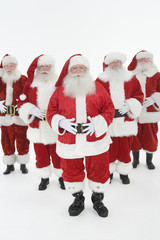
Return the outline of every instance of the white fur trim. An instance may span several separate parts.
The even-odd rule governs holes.
[[[66,190],[67,190],[73,194],[84,190],[84,182],[65,182],[67,181],[64,182],[65,186]]]
[[[154,103],[156,103],[156,105],[155,104],[153,105],[155,109],[159,111],[160,110],[160,93],[159,92],[156,92],[150,96],[153,99]],[[157,106],[156,106],[157,105]]]
[[[17,65],[18,65],[18,63],[17,59],[13,56],[5,56],[2,60],[2,65],[5,66],[6,64],[13,63]]]
[[[97,116],[92,118],[92,119],[94,126],[95,130],[95,134],[97,138],[101,136],[102,135],[107,132],[108,128],[107,121],[106,123],[105,119],[100,115]]]
[[[114,118],[112,122],[109,127],[109,135],[112,137],[117,137],[130,136],[137,135],[138,130],[137,123],[136,121],[124,121],[124,117],[119,117],[121,118]]]
[[[123,175],[127,175],[131,172],[132,168],[132,163],[131,162],[127,163],[125,163],[118,161],[117,164],[116,169],[118,173]]]
[[[53,167],[53,172],[56,176],[61,177],[62,177],[62,171],[63,173],[62,169],[58,169]]]
[[[152,60],[153,58],[153,54],[150,52],[139,52],[138,54],[137,52],[136,59],[138,60],[144,58],[148,58]]]
[[[13,165],[16,161],[16,155],[14,154],[10,155],[4,155],[2,158],[3,163],[7,165]]]
[[[51,121],[51,125],[54,132],[55,131],[58,135],[62,135],[66,132],[64,129],[63,133],[60,133],[59,130],[59,121],[63,119],[65,119],[65,117],[61,115],[57,114],[55,114],[52,119]]]
[[[90,68],[89,63],[87,59],[88,58],[86,58],[83,56],[75,56],[71,58],[70,61],[68,69],[68,73],[70,71],[71,67],[72,67],[78,64],[80,65],[84,65],[88,70]]]
[[[123,107],[121,106],[123,106],[125,102],[125,98],[124,83],[123,81],[109,81],[109,83],[110,95],[115,108],[115,109],[119,109]]]
[[[19,98],[20,98],[21,101],[24,101],[26,99],[26,95],[25,94],[21,94]]]
[[[125,54],[118,52],[112,52],[107,55],[106,56],[104,60],[104,63],[107,65],[117,60],[119,60],[123,63],[125,63],[126,59],[127,59]]]
[[[129,98],[131,99],[126,100],[127,105],[128,103],[129,108],[129,112],[127,113],[130,118],[133,119],[137,118],[140,114],[142,109],[142,105],[141,104],[138,100],[134,98]]]
[[[27,137],[31,142],[36,143],[42,143],[46,145],[49,144],[55,144],[57,140],[58,137],[56,132],[52,131],[51,127],[49,126],[48,122],[39,121],[39,127],[37,128],[33,128],[29,127],[27,131]]]
[[[108,136],[110,135],[106,135],[104,138],[98,141],[93,142],[89,142],[85,141],[82,145],[82,141],[81,144],[81,146],[76,148],[76,144],[66,144],[62,143],[59,141],[57,141],[56,150],[57,153],[60,157],[68,159],[72,159],[79,158],[87,156],[93,156],[98,155],[107,151],[108,151],[111,142],[112,142],[110,137]],[[81,134],[77,134],[78,136],[83,135]]]
[[[14,124],[22,126],[26,126],[26,125],[22,119],[18,116],[14,116],[6,115],[4,116],[0,116],[0,126],[10,126]]]
[[[116,162],[113,162],[109,164],[109,168],[110,174],[114,173],[116,170]]]
[[[31,123],[34,119],[35,117],[32,115],[30,115],[30,112],[33,107],[35,107],[35,105],[30,103],[31,102],[26,102],[28,103],[24,103],[19,109],[19,114],[21,119],[22,117],[22,119],[27,125]]]
[[[109,185],[109,181],[108,181],[103,184],[98,182],[94,182],[90,180],[88,180],[89,188],[94,192],[99,193],[103,193],[107,190],[106,189]]]
[[[36,168],[36,172],[37,176],[41,177],[42,178],[49,178],[52,174],[52,167],[50,164],[49,166],[41,168]]]
[[[47,55],[41,55],[43,56],[39,57],[38,62],[38,66],[46,65],[50,65],[54,66],[55,65],[55,61],[51,56]]]
[[[17,155],[17,162],[20,164],[24,164],[29,163],[30,159],[30,155],[28,152],[27,154],[21,155]]]
[[[142,111],[140,116],[139,119],[139,123],[143,123],[141,124],[146,123],[158,123],[156,122],[160,121],[160,112],[150,112]]]

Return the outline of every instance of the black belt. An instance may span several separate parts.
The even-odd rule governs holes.
[[[6,105],[6,110],[5,114],[8,115],[13,115],[11,116],[15,115],[18,115],[18,111],[16,106],[14,105]]]
[[[119,113],[119,109],[115,109],[115,114],[114,118],[118,118],[122,117],[127,116],[127,113],[123,114]]]
[[[84,123],[75,123],[78,125],[76,126],[73,125],[71,126],[77,130],[76,134],[83,134],[87,132],[88,131],[84,132],[82,131],[84,130],[89,126],[83,126]],[[66,132],[68,132],[67,130]]]
[[[46,122],[47,120],[46,121],[46,116],[45,116],[41,118],[35,117],[35,119],[41,121]]]

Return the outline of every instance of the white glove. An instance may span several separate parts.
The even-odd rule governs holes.
[[[119,108],[119,113],[123,115],[129,111],[129,107],[127,103],[124,103],[123,107],[120,109]]]
[[[45,117],[45,112],[44,111],[39,109],[39,108],[35,106],[31,109],[30,114],[31,114],[41,119],[43,118],[41,117]]]
[[[146,108],[154,104],[154,102],[152,98],[150,97],[149,97],[145,99],[143,103],[143,107]]]
[[[94,125],[92,121],[92,118],[89,116],[88,118],[90,122],[91,123],[87,123],[83,124],[83,126],[87,126],[88,127],[83,130],[83,131],[85,135],[89,135],[89,133],[91,137],[92,135],[95,131]]]
[[[59,121],[59,127],[64,129],[69,132],[73,134],[76,134],[77,130],[72,126],[76,126],[78,124],[72,123],[75,119],[76,118],[71,118],[73,119],[63,119]]]
[[[5,113],[7,108],[5,105],[2,104],[6,101],[4,100],[2,101],[0,101],[0,111],[1,113]]]

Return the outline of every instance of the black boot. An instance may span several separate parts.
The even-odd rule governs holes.
[[[45,190],[46,189],[48,184],[49,184],[49,178],[41,178],[41,181],[39,185],[39,190]]]
[[[152,162],[153,154],[151,153],[146,153],[146,164],[148,168],[148,169],[152,170],[156,168],[155,167],[153,163]]]
[[[102,202],[103,198],[104,198],[104,194],[102,193],[97,193],[93,192],[91,198],[91,199],[93,203],[93,207],[96,211],[100,217],[107,217],[108,215],[108,210],[104,205]]]
[[[20,170],[21,170],[23,174],[27,174],[28,173],[28,169],[27,169],[25,164],[21,164],[20,166]]]
[[[124,175],[120,174],[120,179],[121,179],[123,184],[130,184],[130,181],[128,175]]]
[[[132,166],[133,164],[133,168],[137,168],[137,166],[139,163],[139,151],[132,151],[133,157],[133,161]]]
[[[4,175],[9,174],[11,173],[11,172],[15,170],[14,165],[7,165],[7,167],[4,173],[2,174],[6,174]]]
[[[113,174],[114,173],[110,174],[110,182],[108,183],[111,183],[113,178]]]
[[[70,206],[68,210],[70,216],[78,216],[84,209],[84,203],[85,197],[83,196],[83,192],[81,191],[79,192],[73,194],[73,195],[75,198],[73,202]]]
[[[58,182],[59,180],[60,187],[62,190],[66,190],[65,189],[64,181],[62,177],[59,177]]]

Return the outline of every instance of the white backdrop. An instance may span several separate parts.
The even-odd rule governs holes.
[[[52,55],[56,61],[56,72],[59,74],[64,63],[72,54],[78,53],[82,53],[89,59],[92,73],[95,79],[102,70],[102,63],[104,55],[111,51],[120,51],[126,53],[128,58],[126,65],[129,63],[134,54],[143,49],[153,52],[156,65],[160,68],[160,13],[159,15],[160,4],[159,0],[146,1],[142,0],[129,1],[127,0],[78,0],[29,0],[25,1],[19,0],[1,0],[0,5],[0,58],[7,53],[16,56],[19,62],[19,68],[24,75],[28,67],[34,58],[43,53]],[[85,191],[86,201],[86,209],[80,216],[73,218],[68,216],[67,209],[73,199],[68,192],[60,190],[56,178],[52,176],[51,183],[46,191],[40,193],[37,189],[39,182],[39,178],[34,175],[34,152],[31,144],[31,161],[29,165],[29,174],[24,176],[20,173],[18,165],[16,165],[16,170],[8,176],[4,176],[3,173],[5,166],[0,162],[0,240],[50,240],[54,239],[59,240],[98,240],[160,240],[160,230],[159,226],[160,218],[160,160],[159,147],[154,157],[154,161],[156,166],[156,170],[152,171],[147,170],[145,164],[145,154],[141,152],[141,165],[130,174],[131,184],[127,186],[122,185],[117,174],[113,182],[106,193],[105,202],[109,209],[109,217],[105,219],[99,218],[92,208],[90,197],[91,194],[87,186]],[[3,155],[1,148],[0,157]]]

